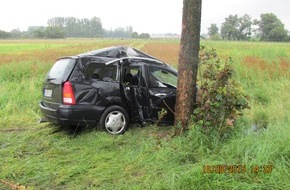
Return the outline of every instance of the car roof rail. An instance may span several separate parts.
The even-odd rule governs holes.
[[[120,61],[121,64],[123,61],[124,60],[129,60],[129,59],[133,60],[137,60],[150,61],[155,62],[161,64],[165,64],[164,62],[154,59],[142,57],[124,57],[116,59],[115,59],[107,62],[104,64],[109,65],[116,62]]]

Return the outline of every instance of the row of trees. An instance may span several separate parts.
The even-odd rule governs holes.
[[[94,17],[90,19],[85,18],[81,19],[72,17],[56,17],[49,19],[47,23],[48,27],[40,26],[30,26],[27,31],[22,32],[18,29],[15,29],[9,32],[1,31],[0,29],[0,39],[13,38],[68,38],[66,37],[75,38],[87,38],[104,37],[115,38],[113,37],[120,38],[150,38],[150,34],[142,34],[138,35],[138,33],[134,32],[132,26],[123,27],[119,27],[113,30],[109,30],[103,29],[101,19],[97,17]]]
[[[212,24],[208,29],[208,34],[211,39],[238,40],[248,40],[252,38],[260,39],[262,41],[289,41],[290,39],[289,33],[284,27],[284,25],[278,17],[272,13],[260,14],[260,20],[256,19],[252,20],[250,16],[246,14],[240,18],[238,15],[229,15],[228,18],[225,18],[225,22],[221,24],[220,34],[219,29],[216,24]]]
[[[101,24],[101,19],[97,17],[94,17],[90,19],[86,18],[81,19],[73,17],[55,17],[50,19],[49,19],[47,23],[49,28],[50,27],[59,30],[60,30],[64,33],[64,37],[101,37],[103,33],[102,22]]]
[[[57,27],[53,27],[35,26],[30,26],[27,31],[21,31],[18,29],[13,29],[12,31],[8,32],[7,32],[0,30],[0,39],[8,39],[31,38],[64,38],[65,34],[63,30]]]

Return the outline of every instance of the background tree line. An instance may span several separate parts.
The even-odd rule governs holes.
[[[272,13],[266,13],[260,15],[260,19],[252,20],[250,16],[246,14],[240,18],[238,15],[229,15],[226,19],[225,17],[225,22],[221,24],[220,32],[219,34],[219,29],[216,24],[212,24],[208,29],[208,35],[210,39],[217,40],[249,40],[254,39],[264,41],[290,41],[289,31],[284,28],[284,25],[278,17]]]
[[[0,39],[15,38],[95,38],[106,37],[115,38],[113,37],[120,38],[150,38],[150,34],[142,34],[138,35],[138,33],[133,31],[132,26],[123,27],[119,27],[115,29],[106,30],[102,27],[102,23],[100,18],[94,17],[90,19],[86,18],[81,19],[73,17],[56,17],[50,18],[47,22],[48,27],[40,26],[30,26],[27,31],[22,32],[18,29],[15,29],[9,32],[7,32],[0,30]]]
[[[132,26],[123,27],[107,30],[102,27],[102,23],[100,18],[94,17],[90,19],[86,18],[81,19],[73,17],[55,17],[47,20],[47,27],[41,26],[30,26],[27,31],[21,31],[18,29],[14,29],[8,32],[0,30],[0,39],[6,39],[11,38],[15,39],[20,38],[94,38],[98,37],[119,38],[150,38],[149,33],[140,33],[134,32]],[[214,40],[250,40],[273,41],[290,41],[290,33],[285,28],[283,23],[272,13],[260,14],[260,19],[256,19],[252,20],[250,16],[246,14],[242,16],[234,15],[229,15],[222,24],[220,28],[215,24],[212,24],[208,29],[207,35],[202,35],[202,37]]]

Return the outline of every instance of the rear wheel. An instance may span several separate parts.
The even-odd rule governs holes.
[[[108,132],[115,135],[124,133],[128,126],[129,120],[128,114],[126,111],[126,110],[119,106],[111,106],[106,109],[101,117],[100,122],[100,126],[103,128]]]

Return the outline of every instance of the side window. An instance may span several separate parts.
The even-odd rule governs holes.
[[[162,88],[169,87],[176,88],[177,86],[177,76],[172,73],[171,72],[161,68],[155,67],[149,67],[149,77],[148,75],[149,81],[149,86],[155,88]]]
[[[60,59],[59,61],[58,59],[46,76],[46,79],[60,79],[67,80],[68,77],[72,71],[75,65],[75,60],[73,59]]]
[[[92,64],[88,65],[86,69],[84,75],[85,73],[85,80],[90,80],[92,79],[104,81],[116,81],[118,80],[117,73],[117,66],[113,65],[109,65],[109,66],[102,64],[90,63]]]

